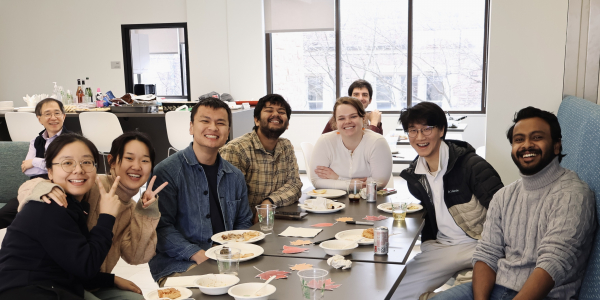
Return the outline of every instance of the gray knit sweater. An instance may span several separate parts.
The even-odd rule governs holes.
[[[594,195],[586,183],[580,180],[575,172],[562,168],[556,157],[549,165],[535,175],[526,176],[499,190],[494,196],[490,204],[482,235],[473,257],[473,264],[478,261],[484,262],[496,272],[496,284],[519,291],[535,268],[541,268],[549,273],[555,283],[554,287],[548,295],[546,299],[575,299],[582,280],[587,260],[592,246],[593,234],[596,225]]]

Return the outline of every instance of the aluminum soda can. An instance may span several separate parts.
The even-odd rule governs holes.
[[[377,183],[374,181],[368,181],[366,186],[367,192],[367,197],[366,202],[376,202],[377,198]]]
[[[381,226],[374,229],[374,254],[377,255],[387,255],[388,253],[388,240],[389,236],[388,232],[388,228],[384,226]]]

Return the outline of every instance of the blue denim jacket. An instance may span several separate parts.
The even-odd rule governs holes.
[[[156,166],[153,173],[157,177],[153,187],[157,187],[166,181],[170,183],[159,193],[159,199],[158,203],[161,217],[157,227],[157,244],[156,255],[148,262],[154,281],[176,272],[184,272],[195,262],[190,260],[191,256],[201,250],[208,250],[212,244],[211,237],[213,233],[211,221],[207,216],[210,210],[207,180],[203,169],[199,163],[190,144],[188,147],[165,159]],[[236,168],[219,155],[216,160],[219,164],[217,183],[219,200],[223,214],[226,230],[248,229],[252,224],[252,215],[247,196],[247,188],[243,174]]]

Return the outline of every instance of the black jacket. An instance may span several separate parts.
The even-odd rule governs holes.
[[[8,228],[0,250],[0,293],[20,287],[31,286],[38,286],[44,288],[56,287],[83,298],[84,288],[114,287],[114,275],[99,272],[101,266],[105,259],[112,244],[113,235],[112,231],[115,220],[113,216],[106,214],[100,214],[97,225],[89,232],[87,226],[87,213],[90,205],[86,202],[81,203],[68,195],[68,207],[64,208],[53,202],[49,205],[43,202],[29,201],[18,214],[12,224]]]
[[[457,224],[470,238],[480,239],[488,207],[494,193],[503,187],[499,174],[495,170],[489,163],[475,153],[475,149],[467,142],[451,140],[446,140],[449,150],[449,158],[446,172],[443,177],[444,189],[444,201],[450,213]],[[434,207],[431,194],[431,189],[425,175],[415,174],[415,169],[417,165],[418,155],[406,170],[401,171],[401,177],[407,180],[408,188],[412,195],[421,201],[426,211],[425,220],[425,226],[422,232],[422,241],[436,239],[438,230]]]

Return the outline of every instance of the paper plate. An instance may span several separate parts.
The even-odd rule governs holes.
[[[261,240],[265,238],[265,234],[259,231],[251,230],[234,230],[230,231],[227,231],[218,233],[212,236],[211,239],[213,241],[220,244],[234,243],[253,243]],[[242,234],[245,232],[258,232],[259,234],[257,237],[247,240],[240,239],[235,241],[227,241],[223,240],[222,236],[230,233],[237,234]]]
[[[221,250],[225,246],[240,249],[242,256],[248,253],[252,253],[255,255],[248,257],[244,258],[240,258],[240,262],[247,261],[257,257],[264,253],[264,249],[260,246],[252,244],[236,243],[227,243],[229,244],[216,246],[209,249],[205,252],[206,256],[211,259],[216,260],[216,253]]]
[[[346,195],[346,191],[335,189],[321,189],[317,190],[312,190],[306,193],[310,196],[314,197],[333,198],[337,198]],[[324,190],[327,192],[323,194],[313,192],[315,191],[323,191]]]
[[[324,209],[326,210],[319,209],[315,209],[309,208],[304,204],[298,204],[298,206],[302,209],[312,213],[317,213],[321,214],[332,213],[337,212],[345,208],[347,206],[343,203],[337,202],[335,202],[336,208],[332,209]]]
[[[353,230],[349,230],[338,232],[335,236],[335,238],[339,240],[349,240],[355,241],[361,239],[359,238],[363,238],[362,234],[365,229],[351,229]],[[366,238],[361,240],[358,244],[361,245],[370,245],[374,244],[374,239],[366,239]]]
[[[377,206],[378,209],[383,211],[387,213],[391,213],[393,212],[391,208],[392,203],[382,203]],[[412,204],[412,205],[420,207],[417,209],[411,209],[407,210],[407,213],[411,213],[419,211],[423,209],[423,206],[419,204]],[[394,206],[401,204],[399,203],[394,203]]]
[[[181,297],[176,298],[176,300],[179,299],[184,299],[189,298],[193,295],[192,291],[186,288],[182,287],[172,287],[177,290],[181,293]],[[159,298],[158,294],[158,290],[166,289],[168,288],[161,288],[149,292],[144,295],[145,300],[165,299],[163,298]]]

